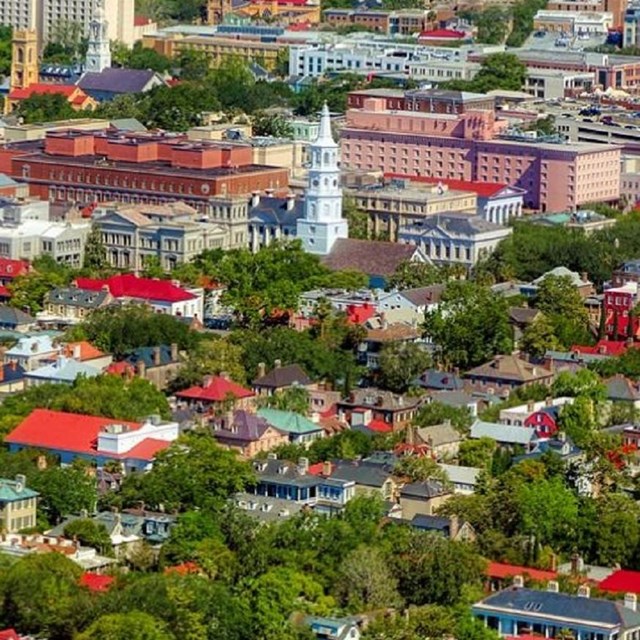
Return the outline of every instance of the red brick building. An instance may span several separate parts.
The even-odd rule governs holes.
[[[637,282],[630,282],[622,286],[609,289],[604,291],[603,311],[606,319],[605,324],[607,336],[614,340],[623,340],[627,338],[637,339],[640,329],[640,319],[635,310],[640,298]]]
[[[49,132],[44,140],[15,143],[0,148],[0,173],[5,173],[28,184],[31,195],[55,202],[114,202],[159,204],[163,202],[181,200],[203,212],[207,212],[209,198],[213,196],[249,194],[254,191],[288,187],[288,169],[252,164],[252,150],[249,145],[214,142],[190,142],[183,136],[172,134],[129,134],[113,130],[97,132],[69,130]]]

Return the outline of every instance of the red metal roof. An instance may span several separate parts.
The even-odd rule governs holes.
[[[31,447],[95,455],[98,435],[101,429],[109,425],[116,423],[127,425],[132,429],[140,429],[140,423],[120,421],[109,418],[41,409],[35,409],[4,439],[7,444],[18,444]]]
[[[633,593],[640,594],[640,571],[623,570],[621,569],[614,572],[598,584],[598,588],[603,591],[623,593]]]
[[[428,176],[419,176],[395,173],[385,173],[383,177],[388,178],[404,179],[415,182],[419,182],[429,184],[436,184],[441,183],[452,190],[467,191],[471,191],[482,197],[491,197],[507,187],[508,185],[504,183],[493,183],[474,181],[470,181],[432,177]]]
[[[0,298],[11,298],[11,293],[7,287],[3,285],[0,285]]]
[[[590,346],[574,345],[570,348],[572,352],[580,354],[590,354],[608,356],[614,357],[623,354],[629,347],[634,348],[639,348],[640,344],[634,343],[631,345],[627,345],[626,341],[615,341],[603,339],[599,341],[596,345]]]
[[[99,291],[106,286],[115,298],[133,298],[166,302],[178,302],[195,299],[195,295],[174,284],[170,281],[139,277],[133,274],[114,275],[108,279],[77,278],[76,282],[79,288]]]
[[[381,420],[372,420],[366,425],[369,430],[380,433],[389,433],[393,431],[393,426]]]
[[[501,579],[522,575],[534,580],[545,581],[557,579],[557,572],[545,570],[541,570],[529,567],[494,562],[490,562],[487,567],[485,573],[488,577]]]
[[[375,308],[368,303],[360,305],[351,304],[346,306],[347,321],[352,324],[363,324],[375,315]]]
[[[14,278],[20,275],[23,275],[28,273],[30,269],[29,262],[25,260],[17,260],[4,258],[0,258],[0,276],[7,278]]]
[[[77,91],[83,91],[75,85],[49,84],[43,83],[35,83],[24,88],[20,88],[12,90],[9,95],[9,99],[19,100],[23,100],[28,98],[35,94],[59,94],[69,98]],[[85,98],[87,97],[85,93]]]
[[[139,15],[134,17],[134,26],[138,27],[145,26],[149,24],[151,24],[154,22],[148,17]]]
[[[0,630],[0,640],[20,640],[20,637],[14,629],[8,629],[4,630]]]
[[[213,402],[222,402],[230,395],[238,399],[254,396],[253,392],[234,382],[220,376],[214,376],[206,385],[200,386],[193,386],[185,390],[176,393],[176,397],[202,400]]]
[[[146,461],[152,461],[159,452],[169,447],[172,442],[150,438],[147,438],[126,452],[126,453],[122,455],[128,459],[132,459]]]
[[[309,474],[317,476],[324,476],[324,467],[325,463],[321,462],[320,463],[316,463],[309,466],[308,471]],[[329,476],[335,468],[334,464],[329,462],[330,470]]]
[[[454,30],[448,29],[434,29],[436,30],[424,31],[420,33],[419,38],[444,39],[461,39],[466,37],[466,33],[461,31]]]
[[[95,574],[86,572],[80,577],[80,584],[86,587],[93,592],[103,592],[107,591],[115,579],[112,576]]]

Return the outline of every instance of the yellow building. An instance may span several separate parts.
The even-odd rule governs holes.
[[[163,55],[172,58],[178,57],[182,51],[191,49],[204,52],[209,56],[212,68],[216,66],[226,57],[231,56],[258,63],[269,71],[275,67],[279,52],[288,46],[284,44],[268,43],[251,40],[220,36],[184,36],[180,34],[156,34],[143,37],[143,47],[153,49]]]
[[[33,30],[17,30],[13,32],[12,43],[11,73],[10,82],[10,91],[22,89],[39,82],[38,41],[37,31]],[[11,109],[11,103],[7,100],[5,102],[5,113],[9,113]]]
[[[0,532],[11,533],[34,527],[36,523],[36,512],[38,493],[26,487],[26,478],[22,475],[17,475],[14,481],[0,478]]]
[[[244,6],[235,13],[246,16],[270,19],[275,19],[279,22],[293,23],[308,22],[314,24],[321,22],[321,11],[320,2],[315,2],[308,0],[252,0],[248,5]]]

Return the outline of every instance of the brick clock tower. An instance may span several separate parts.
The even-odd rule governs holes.
[[[232,12],[232,0],[207,0],[207,23],[210,25],[215,25],[220,24],[224,21],[224,17]]]

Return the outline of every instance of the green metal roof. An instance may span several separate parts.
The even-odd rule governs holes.
[[[19,492],[18,487],[18,481],[0,478],[0,502],[12,502],[20,500],[38,497],[40,494],[28,488],[24,487]]]
[[[307,418],[295,412],[266,408],[262,408],[257,411],[258,416],[262,417],[270,424],[277,429],[284,432],[298,434],[303,434],[321,430],[320,426]]]

